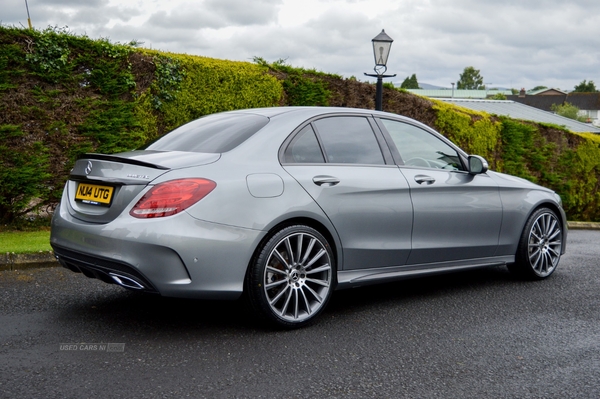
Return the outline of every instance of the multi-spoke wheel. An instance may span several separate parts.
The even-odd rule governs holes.
[[[531,215],[526,224],[520,240],[518,249],[516,255],[515,264],[509,266],[510,270],[522,276],[534,279],[542,279],[551,275],[558,265],[561,255],[563,234],[561,223],[555,212],[547,208],[541,208]]]
[[[309,323],[323,310],[333,291],[334,276],[333,253],[327,241],[316,229],[305,226],[289,226],[275,233],[262,247],[247,276],[246,287],[251,306],[262,316],[280,326],[291,328],[299,327]]]

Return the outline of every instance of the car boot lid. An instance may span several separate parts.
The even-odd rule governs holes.
[[[85,154],[80,156],[70,174],[71,180],[100,180],[104,182],[111,182],[125,184],[146,184],[169,170],[208,164],[215,162],[220,158],[220,154],[215,154],[186,152],[138,151],[132,151],[113,155],[97,154]]]

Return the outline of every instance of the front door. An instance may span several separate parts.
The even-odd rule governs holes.
[[[414,214],[412,238],[412,250],[406,264],[411,265],[467,259],[484,258],[494,256],[498,245],[502,216],[502,206],[498,188],[495,182],[485,174],[473,175],[468,173],[458,152],[450,144],[423,128],[399,121],[382,119],[381,121],[390,135],[401,157],[400,170],[409,184]]]

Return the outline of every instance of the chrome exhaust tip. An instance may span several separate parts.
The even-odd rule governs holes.
[[[135,280],[131,278],[125,276],[110,272],[109,275],[114,281],[117,284],[123,287],[131,289],[140,290],[144,289],[145,287],[141,284]]]

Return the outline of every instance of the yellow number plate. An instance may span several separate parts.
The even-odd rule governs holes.
[[[83,183],[79,183],[76,194],[75,199],[84,203],[94,205],[98,205],[109,206],[111,202],[113,194],[114,187]]]

